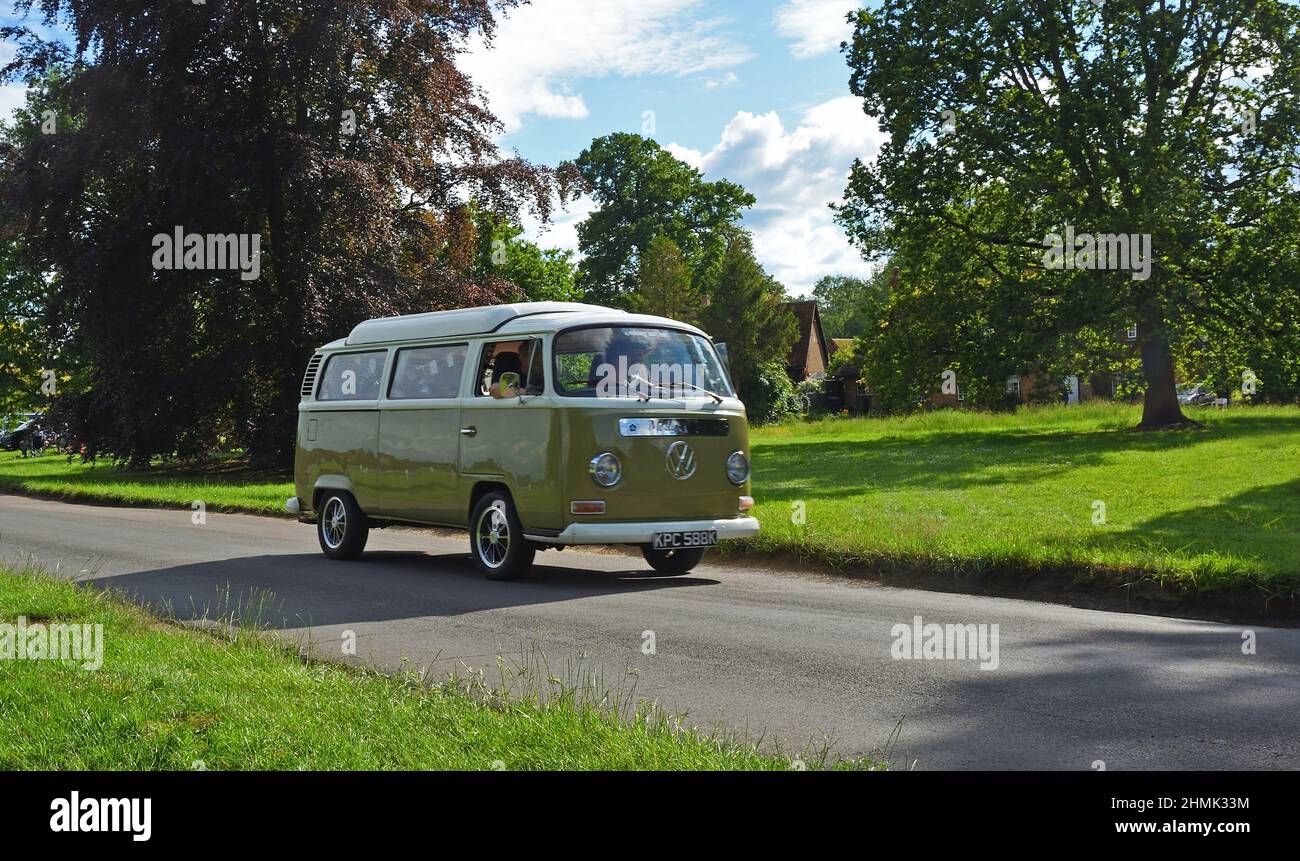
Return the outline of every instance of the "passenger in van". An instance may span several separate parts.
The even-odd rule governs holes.
[[[523,364],[518,354],[514,352],[503,352],[494,356],[492,366],[492,377],[489,392],[494,399],[505,399],[517,397],[522,394]],[[507,373],[513,373],[520,382],[519,388],[503,384],[502,377]]]
[[[589,381],[592,388],[597,388],[606,377],[604,385],[606,391],[617,392],[619,396],[643,394],[649,374],[647,345],[638,340],[619,333],[611,337],[604,351],[594,356]]]

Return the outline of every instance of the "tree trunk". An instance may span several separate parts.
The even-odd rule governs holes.
[[[1162,325],[1139,324],[1139,339],[1143,373],[1146,383],[1143,414],[1138,430],[1156,430],[1200,426],[1197,422],[1192,422],[1183,415],[1177,396],[1172,358],[1166,333]]]

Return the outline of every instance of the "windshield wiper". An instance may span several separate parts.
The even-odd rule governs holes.
[[[724,399],[716,393],[702,387],[696,386],[686,382],[682,381],[677,384],[682,386],[702,393],[710,397],[718,404],[722,404]],[[632,375],[630,379],[644,383],[647,385],[663,390],[667,390],[671,393],[674,388],[659,383],[655,383],[640,377],[637,375]],[[650,398],[648,394],[643,398],[639,398],[644,402],[648,402]]]

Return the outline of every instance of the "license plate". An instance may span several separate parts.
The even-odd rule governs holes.
[[[663,532],[653,534],[652,548],[658,550],[668,550],[715,546],[717,542],[716,530]]]

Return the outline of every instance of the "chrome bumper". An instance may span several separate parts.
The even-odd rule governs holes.
[[[715,530],[719,540],[749,537],[757,534],[761,528],[755,517],[738,517],[738,518],[640,522],[584,522],[572,524],[555,536],[529,534],[525,529],[525,536],[531,540],[543,543],[572,545],[585,544],[641,544],[650,543],[655,533]]]

